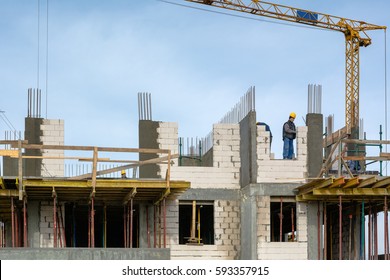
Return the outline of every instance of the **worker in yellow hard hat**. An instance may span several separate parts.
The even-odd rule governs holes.
[[[283,159],[291,159],[293,158],[294,150],[293,141],[296,137],[296,128],[294,122],[297,113],[291,112],[289,116],[289,117],[288,121],[284,123],[283,128],[283,141],[284,145],[283,146]]]
[[[123,170],[121,172],[121,178],[126,178],[126,172],[127,171]]]

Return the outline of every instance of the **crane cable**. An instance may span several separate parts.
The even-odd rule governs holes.
[[[47,24],[46,29],[46,119],[47,119],[48,101],[48,79],[49,55],[49,0],[47,0],[47,5],[46,26]]]
[[[38,0],[38,8],[37,12],[38,12],[37,32],[37,45],[38,43],[37,50],[37,88],[39,91],[39,84],[40,76],[39,78],[40,66],[40,0]]]
[[[386,29],[384,29],[384,73],[385,77],[384,86],[385,112],[385,139],[388,140],[388,136],[387,133],[388,129],[387,118],[387,36]],[[386,161],[385,169],[386,171],[386,176],[388,168],[387,170],[388,161]],[[387,152],[387,146],[389,145],[386,145],[385,148],[386,154]]]

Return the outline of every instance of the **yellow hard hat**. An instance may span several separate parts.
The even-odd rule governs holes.
[[[296,113],[292,112],[290,113],[290,117],[291,117],[295,119],[296,117]]]
[[[121,175],[123,175],[127,173],[125,172],[127,171],[123,170],[121,171]]]

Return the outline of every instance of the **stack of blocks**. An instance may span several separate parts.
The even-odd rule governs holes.
[[[213,130],[213,167],[183,167],[173,166],[171,169],[171,178],[174,180],[182,180],[191,181],[191,189],[239,189],[240,171],[241,162],[240,161],[240,143],[239,124],[215,124]]]
[[[238,177],[241,164],[240,157],[240,135],[239,124],[214,124],[213,131],[213,166],[220,168],[232,168],[237,170],[235,176]]]
[[[53,202],[46,201],[42,201],[40,204],[40,219],[39,223],[40,241],[40,248],[53,248],[54,246],[54,219]],[[59,227],[59,222],[57,220],[57,231]]]
[[[40,137],[40,140],[43,145],[64,145],[64,120],[52,120],[44,119],[40,129],[42,134]],[[64,177],[64,150],[43,150],[42,155],[46,157],[56,157],[56,159],[43,159],[42,162],[41,172],[44,177]]]
[[[240,203],[237,201],[218,200],[214,202],[214,210],[215,240],[215,244],[218,246],[219,250],[228,251],[228,256],[233,259],[239,258],[240,246],[240,229]]]
[[[178,154],[178,124],[173,122],[159,122],[159,125],[157,129],[158,139],[157,137],[158,149],[167,149],[171,151],[171,156]],[[164,178],[165,178],[167,169],[167,164],[159,164],[160,170],[159,177]],[[175,159],[171,161],[173,161],[176,166],[178,161],[179,160]],[[167,154],[161,154],[158,156],[167,156]]]

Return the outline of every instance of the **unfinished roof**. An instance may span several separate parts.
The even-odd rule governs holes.
[[[354,201],[383,200],[385,195],[386,196],[390,194],[390,177],[371,176],[369,177],[358,177],[348,178],[342,177],[334,178],[336,177],[315,179],[297,188],[297,201],[311,201],[315,200],[328,201],[337,201],[341,195],[345,199],[349,199]]]
[[[178,156],[171,154],[170,150],[154,149],[114,148],[101,147],[79,146],[47,145],[41,145],[29,144],[24,141],[0,141],[0,144],[10,144],[12,148],[16,147],[19,149],[2,150],[2,155],[18,158],[20,165],[18,176],[0,177],[0,215],[4,216],[11,212],[11,198],[18,198],[13,200],[14,204],[19,202],[26,198],[28,200],[50,200],[54,198],[61,201],[88,203],[93,197],[95,203],[100,204],[119,205],[126,204],[129,200],[138,201],[142,201],[156,204],[165,198],[178,195],[190,187],[190,182],[184,181],[170,181],[170,168],[171,160]],[[49,158],[46,156],[26,156],[22,151],[31,150],[57,150],[88,151],[92,152],[91,158],[77,158],[77,159],[91,162],[92,168],[92,172],[77,176],[61,178],[57,177],[40,177],[24,176],[23,171],[23,163],[22,159],[41,158]],[[166,178],[147,179],[143,178],[102,178],[103,175],[112,173],[148,164],[157,164],[155,163],[166,164],[167,166]],[[149,153],[155,156],[151,159],[140,161],[116,160],[114,161],[126,164],[103,170],[98,170],[97,165],[98,161],[112,161],[109,159],[99,157],[99,152],[142,153]],[[67,159],[63,156],[58,156],[53,159]]]

